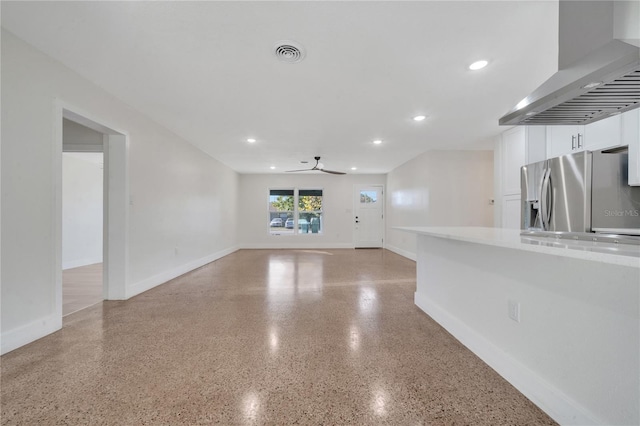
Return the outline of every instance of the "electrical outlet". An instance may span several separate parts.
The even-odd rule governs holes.
[[[508,300],[508,314],[509,318],[519,323],[520,321],[520,303],[516,301],[512,300]]]

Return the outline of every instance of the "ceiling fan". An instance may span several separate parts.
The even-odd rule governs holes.
[[[341,175],[343,175],[347,173],[343,172],[328,170],[324,169],[324,165],[323,164],[319,162],[321,157],[319,156],[315,156],[316,163],[313,167],[309,169],[293,170],[285,171],[288,172],[294,172],[311,171],[315,170],[327,173]]]

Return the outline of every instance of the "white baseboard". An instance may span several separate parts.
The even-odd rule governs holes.
[[[3,355],[18,348],[41,338],[62,328],[62,320],[55,313],[14,329],[2,333],[0,338],[1,342],[1,354]]]
[[[82,266],[90,265],[104,262],[102,256],[97,257],[72,260],[63,262],[62,269],[65,270]]]
[[[239,248],[235,246],[212,254],[172,269],[153,276],[138,282],[130,286],[126,290],[126,299],[128,299],[151,289],[170,280],[207,264],[230,254],[238,250]]]
[[[535,404],[561,425],[594,425],[607,424],[601,420],[560,390],[544,380],[529,368],[511,357],[498,347],[461,321],[434,303],[428,300],[427,297],[416,292],[414,300],[416,305],[430,316],[458,340],[498,373]]]
[[[411,252],[394,246],[388,245],[385,246],[386,249],[395,253],[399,255],[407,258],[411,260],[416,261],[417,258],[416,253]]]
[[[243,244],[239,247],[242,249],[353,249],[354,245],[351,243],[307,243],[285,242],[283,243],[256,243]]]

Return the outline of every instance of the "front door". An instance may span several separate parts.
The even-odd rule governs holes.
[[[383,189],[383,185],[371,185],[369,186],[356,186],[355,190],[354,207],[355,248],[380,248],[383,244],[384,214]]]

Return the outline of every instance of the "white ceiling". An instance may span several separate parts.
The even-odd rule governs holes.
[[[74,70],[240,173],[269,173],[301,168],[300,162],[321,154],[325,168],[348,171],[357,166],[357,173],[385,173],[425,151],[433,149],[491,149],[491,138],[505,129],[496,126],[499,118],[557,70],[557,1],[320,2],[1,2],[3,27]],[[306,58],[298,64],[279,63],[271,53],[276,41],[294,40],[306,48]],[[468,71],[468,65],[479,58],[491,61],[482,71]],[[417,113],[429,116],[420,124],[411,119]],[[385,141],[377,147],[370,142],[376,138]],[[250,137],[258,139],[254,145],[245,141]]]

